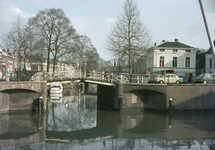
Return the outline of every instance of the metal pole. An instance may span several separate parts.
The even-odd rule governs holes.
[[[202,0],[199,0],[200,7],[202,12],[203,19],[205,24],[205,26],[207,33],[210,45],[212,52],[214,63],[214,69],[215,67],[215,52],[213,42],[211,37],[210,32],[207,21],[204,9],[203,5]]]

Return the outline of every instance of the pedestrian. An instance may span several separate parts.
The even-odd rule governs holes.
[[[190,70],[189,79],[188,81],[190,82],[188,83],[192,83],[192,72]]]

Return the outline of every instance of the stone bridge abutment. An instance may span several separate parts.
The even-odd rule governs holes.
[[[167,110],[171,109],[172,110],[210,110],[215,109],[215,85],[211,84],[207,85],[201,84],[126,84],[118,83],[114,86],[98,85],[98,104],[103,106],[110,107],[120,110],[133,109],[146,109]]]
[[[16,110],[32,110],[34,100],[37,99],[42,96],[42,104],[41,106],[44,111],[46,109],[47,95],[47,82],[28,82],[24,81],[26,82],[2,82],[0,88],[0,110],[1,112],[5,111]]]

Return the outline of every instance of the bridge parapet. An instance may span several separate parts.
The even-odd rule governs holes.
[[[36,82],[24,81],[20,81],[18,82],[1,82],[0,91],[8,90],[17,89],[31,90],[32,91],[39,92],[40,94],[41,90],[41,82]]]

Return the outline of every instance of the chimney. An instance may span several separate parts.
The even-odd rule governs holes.
[[[154,44],[154,47],[156,47],[156,41]]]
[[[162,40],[162,43],[166,42],[164,41],[166,40]]]
[[[7,53],[9,53],[9,48],[7,48]]]
[[[178,39],[176,37],[175,42],[178,42]]]

